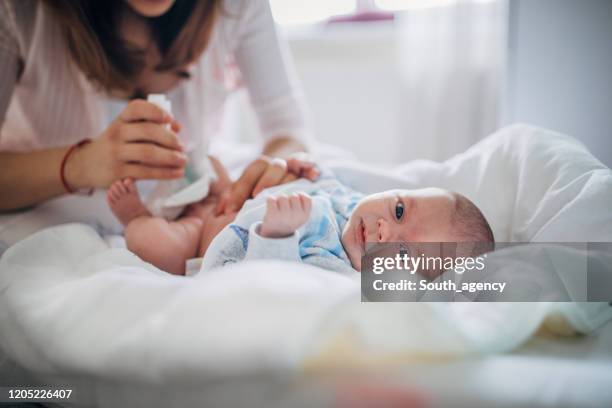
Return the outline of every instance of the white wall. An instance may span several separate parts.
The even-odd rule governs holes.
[[[401,131],[400,81],[396,56],[395,37],[392,23],[387,22],[335,27],[330,27],[318,35],[305,37],[293,36],[290,43],[296,66],[312,113],[314,130],[319,140],[348,148],[361,160],[382,163],[402,162],[402,152],[392,148]]]
[[[504,122],[508,123],[517,121],[533,123],[572,135],[583,141],[597,157],[612,168],[612,0],[511,0],[509,75]]]
[[[295,66],[304,91],[311,115],[313,130],[318,140],[343,148],[363,161],[381,164],[397,163],[405,161],[401,151],[393,148],[401,132],[400,80],[396,49],[396,36],[392,22],[360,24],[344,24],[332,26],[314,26],[304,31],[290,31],[286,32]],[[239,134],[241,139],[255,140],[256,124],[254,114],[246,102],[245,95],[241,95],[229,104],[225,124],[231,134]]]
[[[318,140],[350,150],[360,161],[384,165],[391,165],[421,158],[442,160],[464,150],[497,128],[500,83],[496,80],[499,55],[505,43],[489,40],[492,29],[468,30],[463,26],[471,24],[467,17],[477,18],[483,27],[482,17],[489,17],[490,13],[465,13],[472,5],[467,1],[460,6],[435,10],[416,10],[393,22],[337,24],[311,27],[305,31],[287,30],[291,53],[312,115],[314,131]],[[231,104],[226,125],[243,139],[253,140],[254,117],[244,102]],[[461,41],[454,41],[457,33],[467,37]],[[486,64],[479,57],[483,50]]]

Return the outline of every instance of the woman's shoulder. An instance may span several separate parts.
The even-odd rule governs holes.
[[[252,6],[263,1],[267,0],[221,0],[220,3],[222,14],[227,17],[234,18],[239,18],[249,11]]]
[[[238,35],[241,31],[250,31],[253,21],[263,14],[265,15],[269,7],[268,0],[220,0],[220,7],[219,22]]]
[[[0,2],[0,41],[5,48],[12,47],[12,51],[22,54],[25,54],[31,40],[40,3],[38,0],[4,0]]]
[[[229,52],[234,52],[237,47],[239,47],[244,38],[252,35],[258,31],[270,21],[268,0],[221,0],[219,3],[219,10],[218,19],[215,25],[215,45],[225,49]]]

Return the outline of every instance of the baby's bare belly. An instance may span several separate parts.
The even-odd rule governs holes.
[[[218,200],[218,196],[211,196],[198,203],[190,205],[186,210],[183,217],[197,217],[203,221],[201,229],[200,243],[198,251],[198,256],[201,257],[205,254],[206,250],[214,238],[221,230],[235,219],[237,212],[226,215],[216,215],[215,211]]]

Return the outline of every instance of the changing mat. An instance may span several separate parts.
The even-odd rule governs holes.
[[[453,355],[506,351],[519,345],[532,334],[550,313],[563,314],[577,331],[589,332],[612,317],[612,308],[603,303],[488,304],[485,309],[477,305],[443,304],[360,304],[360,281],[306,265],[262,261],[222,268],[187,278],[170,275],[142,261],[126,249],[111,249],[90,226],[68,224],[40,232],[9,249],[2,259],[0,269],[2,346],[25,366],[36,371],[65,369],[90,371],[91,375],[103,371],[108,375],[169,376],[167,364],[184,368],[183,364],[211,373],[242,373],[249,369],[276,368],[297,368],[337,340],[338,335],[355,337],[347,344],[360,350],[351,357],[359,359],[387,353],[415,353],[420,356]]]
[[[552,330],[590,332],[612,317],[612,308],[606,303],[544,303],[444,304],[424,303],[384,304],[360,303],[359,281],[307,265],[268,261],[243,263],[186,278],[171,276],[147,264],[126,250],[110,248],[89,225],[71,224],[43,230],[9,248],[0,261],[0,346],[11,359],[36,374],[58,378],[78,378],[92,386],[123,390],[124,403],[143,389],[154,390],[160,385],[199,384],[215,378],[269,372],[295,373],[366,364],[381,365],[489,354],[512,350],[529,338],[544,322],[561,320],[563,325],[550,324]],[[366,193],[390,188],[449,187],[466,195],[480,207],[490,221],[498,240],[529,241],[612,241],[612,215],[609,210],[612,199],[612,173],[591,156],[581,144],[568,137],[525,126],[516,126],[499,132],[445,163],[415,162],[388,173],[347,164],[334,166],[341,179]],[[146,406],[164,406],[169,402],[151,397]],[[126,388],[126,384],[139,384],[139,388]]]

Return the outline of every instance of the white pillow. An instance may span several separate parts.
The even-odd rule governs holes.
[[[514,125],[503,129],[484,139],[466,151],[440,163],[428,161],[415,161],[402,165],[391,171],[382,171],[354,164],[339,163],[330,166],[343,181],[361,191],[371,193],[393,188],[417,188],[434,186],[457,191],[472,200],[481,210],[489,222],[498,242],[531,242],[612,241],[612,171],[602,164],[576,139],[547,130],[525,125]]]

